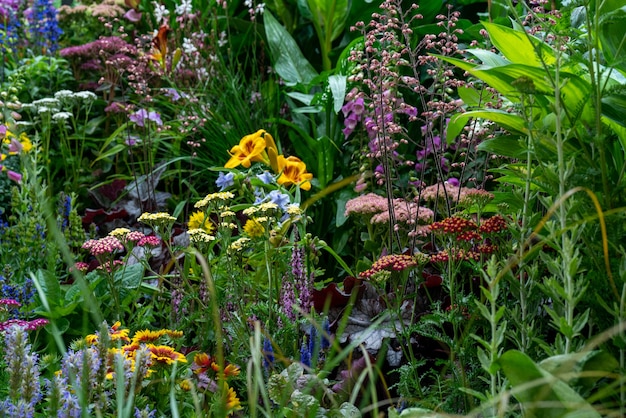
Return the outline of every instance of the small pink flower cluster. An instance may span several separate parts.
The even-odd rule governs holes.
[[[28,331],[35,330],[44,326],[50,322],[47,319],[41,318],[29,321],[18,319],[11,319],[0,323],[0,333],[8,329],[13,326],[17,326],[23,328]]]
[[[105,254],[111,254],[117,251],[123,251],[124,247],[118,238],[111,236],[107,236],[98,240],[93,239],[86,241],[82,246],[83,249],[89,250],[90,254],[94,256],[97,256]]]
[[[21,305],[21,303],[16,300],[12,299],[8,299],[4,298],[5,299],[0,299],[0,308],[4,307],[2,306],[9,307],[20,307]]]
[[[431,209],[419,206],[417,202],[404,200],[405,199],[397,198],[393,200],[393,214],[396,223],[401,223],[409,225],[413,225],[417,223],[423,223],[421,224],[432,222],[434,217],[434,213]],[[389,209],[387,208],[384,212],[374,215],[371,220],[371,224],[384,224],[389,222],[391,214]]]
[[[388,210],[388,203],[386,198],[372,193],[368,193],[346,201],[345,216],[358,215],[364,215],[369,216],[383,212]]]

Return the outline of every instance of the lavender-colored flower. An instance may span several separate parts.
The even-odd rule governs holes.
[[[218,175],[218,179],[216,180],[216,184],[219,188],[219,191],[223,191],[234,184],[234,177],[235,177],[234,173],[228,171],[225,175],[222,171]]]
[[[268,197],[270,202],[276,204],[282,211],[286,210],[287,205],[291,204],[290,203],[290,198],[288,194],[282,193],[278,190],[273,190],[268,194],[267,198]]]
[[[294,290],[293,284],[289,277],[283,277],[283,285],[281,291],[281,304],[285,314],[291,321],[296,321],[296,314],[294,310],[294,306],[296,305],[296,296]]]
[[[134,9],[130,9],[124,14],[124,18],[131,22],[136,23],[140,21],[142,17],[142,13]]]
[[[181,99],[181,96],[176,89],[172,88],[164,88],[163,91],[165,96],[170,98],[173,102],[175,102]]]
[[[156,416],[156,410],[150,409],[150,407],[146,406],[145,408],[141,410],[136,407],[135,408],[134,417],[137,418],[155,418]]]
[[[141,127],[145,127],[146,121],[152,121],[156,123],[156,125],[160,126],[164,125],[158,113],[153,111],[148,112],[146,109],[141,109],[129,116],[129,119],[136,124]]]
[[[31,416],[34,411],[34,407],[42,398],[41,389],[39,379],[40,373],[38,363],[38,355],[32,352],[32,348],[28,341],[28,335],[25,329],[18,326],[12,326],[5,331],[4,339],[5,345],[5,361],[7,365],[7,371],[9,375],[9,397],[16,402],[16,406],[23,405],[25,414]],[[31,414],[27,413],[32,410]]]
[[[460,182],[458,178],[450,177],[446,182],[446,183],[456,187],[460,187]]]
[[[275,179],[271,173],[267,171],[265,171],[261,174],[257,174],[259,175],[255,176],[265,184],[269,184],[273,183]]]

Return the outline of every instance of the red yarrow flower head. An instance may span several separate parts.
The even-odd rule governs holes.
[[[359,276],[365,279],[369,278],[376,273],[384,270],[389,271],[402,271],[406,269],[417,265],[417,260],[412,256],[403,254],[399,255],[393,254],[384,256],[374,262],[371,268],[360,273]]]
[[[507,222],[502,215],[496,215],[486,220],[480,225],[479,230],[481,233],[494,234],[502,232],[507,230],[508,226]]]
[[[458,217],[450,217],[441,221],[435,222],[429,226],[432,232],[444,234],[459,234],[466,231],[471,231],[477,229],[477,225],[472,221],[464,218]]]

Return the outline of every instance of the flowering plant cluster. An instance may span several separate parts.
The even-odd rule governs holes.
[[[276,145],[272,136],[262,129],[253,134],[247,135],[242,138],[239,144],[234,146],[230,151],[231,159],[223,166],[226,168],[233,168],[241,165],[246,168],[250,168],[252,162],[260,162],[271,167],[274,173],[278,175],[277,183],[284,186],[297,185],[302,189],[307,191],[311,189],[311,180],[314,176],[306,170],[306,164],[297,157],[293,156],[286,157],[283,155],[278,155],[278,151]]]

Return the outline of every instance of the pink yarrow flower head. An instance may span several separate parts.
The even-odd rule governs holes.
[[[399,198],[393,199],[393,211],[396,224],[412,225],[419,224],[426,224],[432,222],[435,213],[429,208],[419,206],[417,202],[413,201],[409,201]],[[373,224],[385,224],[389,223],[391,214],[388,209],[383,212],[377,214],[372,217],[371,222]]]
[[[346,201],[345,216],[360,215],[371,216],[388,210],[388,203],[386,198],[372,193],[368,193]]]
[[[107,236],[97,240],[89,240],[85,242],[81,247],[90,251],[90,254],[95,256],[114,253],[116,251],[123,251],[124,247],[118,238],[111,236]]]

